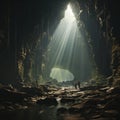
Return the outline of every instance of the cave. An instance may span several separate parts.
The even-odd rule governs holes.
[[[14,0],[11,1],[7,0],[1,0],[0,5],[0,72],[0,119],[5,120],[17,120],[15,119],[24,120],[26,119],[31,120],[47,120],[48,118],[51,120],[97,120],[119,120],[120,118],[119,112],[120,108],[119,101],[120,103],[120,45],[120,37],[119,33],[120,29],[120,8],[117,1],[109,0],[32,0],[22,0],[18,1]]]

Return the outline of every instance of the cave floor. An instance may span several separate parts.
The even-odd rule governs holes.
[[[120,107],[120,88],[118,87],[97,86],[89,86],[81,88],[80,90],[73,87],[59,87],[46,85],[42,85],[38,87],[33,87],[29,86],[25,87],[25,86],[18,89],[12,88],[14,87],[8,86],[0,85],[0,119],[3,120],[27,120],[58,120],[120,120],[120,113],[119,115]]]

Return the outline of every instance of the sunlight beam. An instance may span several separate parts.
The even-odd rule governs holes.
[[[71,8],[70,4],[69,3],[65,12],[65,19],[68,19],[69,22],[73,22],[75,19],[75,17]]]
[[[63,70],[68,70],[76,71],[77,75],[82,79],[88,74],[86,70],[89,70],[89,74],[91,71],[90,72],[91,68],[89,57],[89,54],[87,46],[85,41],[86,41],[84,37],[81,33],[80,31],[80,27],[78,27],[77,21],[75,17],[71,8],[70,3],[65,11],[65,14],[63,19],[61,19],[61,20],[56,30],[55,30],[51,40],[48,46],[48,50],[47,55],[48,59],[47,64],[47,68],[45,69],[49,69],[50,75],[51,78],[55,79],[59,82],[65,81],[69,81],[74,79],[74,75],[72,76],[64,73],[67,73]],[[72,72],[71,74],[73,74]]]

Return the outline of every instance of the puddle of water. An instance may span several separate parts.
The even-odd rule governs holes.
[[[63,116],[58,116],[57,113],[57,109],[61,107],[69,108],[69,104],[61,104],[60,100],[62,99],[60,98],[56,98],[56,99],[58,103],[58,105],[56,106],[52,106],[40,105],[36,104],[31,107],[32,108],[22,110],[18,110],[9,112],[0,112],[0,120],[2,117],[2,120],[66,120],[72,115],[67,115],[66,117],[66,114],[63,118]],[[75,120],[77,120],[76,118]]]

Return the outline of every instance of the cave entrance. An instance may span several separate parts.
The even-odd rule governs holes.
[[[53,68],[52,69],[50,75],[51,78],[58,81],[59,82],[65,82],[74,80],[74,75],[68,70],[60,68],[55,67]]]
[[[47,49],[46,56],[46,75],[50,75],[46,77],[52,77],[52,79],[57,79],[58,83],[59,82],[67,81],[67,79],[71,81],[72,80],[74,80],[74,78],[78,80],[78,79],[82,81],[89,79],[91,77],[93,69],[93,67],[91,63],[92,59],[90,57],[90,53],[91,51],[89,46],[87,42],[88,41],[85,33],[83,35],[82,32],[85,32],[83,28],[81,27],[83,27],[80,22],[80,19],[79,21],[75,18],[78,18],[74,15],[73,11],[71,3],[70,5],[69,3],[65,11],[64,18],[62,18],[53,34],[53,35]],[[60,67],[55,67],[57,66],[62,66]],[[69,76],[68,74],[65,74],[69,72]]]

